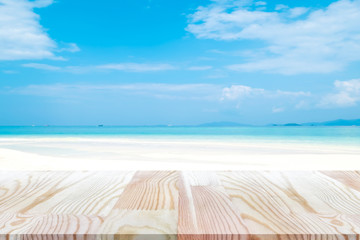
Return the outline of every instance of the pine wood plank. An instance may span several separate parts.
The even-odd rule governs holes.
[[[180,190],[180,195],[184,196],[179,203],[179,218],[178,237],[180,240],[185,239],[192,239],[211,240],[209,239],[224,240],[231,239],[235,240],[248,238],[248,231],[237,211],[233,206],[232,202],[217,178],[216,173],[210,172],[186,172],[182,174]]]
[[[131,179],[133,173],[129,172],[31,172],[24,172],[21,176],[15,175],[11,172],[7,173],[3,171],[2,175],[8,175],[8,179],[14,179],[0,185],[0,202],[0,212],[13,213],[40,214],[52,214],[93,215],[105,216],[109,214],[127,184]]]
[[[249,229],[250,233],[256,236],[266,237],[273,237],[279,235],[293,238],[298,235],[308,238],[327,238],[345,239],[355,236],[360,232],[358,223],[349,219],[353,217],[357,218],[358,214],[359,204],[358,193],[345,191],[347,190],[341,187],[340,182],[332,182],[315,172],[228,172],[224,173],[220,173],[221,178],[226,190],[230,195],[235,205],[240,209],[241,215]],[[341,196],[346,193],[346,197]]]
[[[237,172],[153,171],[140,172],[0,172],[0,240],[36,240],[43,240],[116,239],[137,240],[141,239],[152,240],[237,240],[241,239],[262,240],[272,239],[321,240],[335,239],[352,240],[360,240],[360,173],[355,171],[343,172],[325,172],[243,171]]]
[[[151,171],[147,172],[137,172],[125,189],[110,214],[106,217],[101,230],[103,232],[121,236],[121,239],[176,239],[177,231],[178,209],[178,172],[162,171]]]
[[[360,171],[321,171],[321,173],[330,177],[352,188],[358,191],[360,191]]]
[[[154,210],[165,209],[174,210],[177,205],[178,192],[177,185],[178,176],[178,172],[174,171],[144,171],[136,173],[131,181],[127,186],[124,191],[121,195],[117,203],[114,208],[117,209],[140,210]]]

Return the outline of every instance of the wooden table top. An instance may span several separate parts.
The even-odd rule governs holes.
[[[15,172],[0,172],[0,239],[127,239],[161,240],[170,239],[190,240],[293,239],[299,240],[308,239],[360,239],[360,172],[293,172],[279,171],[207,172],[173,171],[145,172]]]

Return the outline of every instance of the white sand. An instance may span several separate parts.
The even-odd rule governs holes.
[[[360,169],[360,146],[338,146],[327,144],[273,143],[264,141],[216,140],[187,139],[133,138],[42,138],[28,137],[30,138],[0,138],[0,170],[309,170],[313,169],[320,170],[349,170]]]

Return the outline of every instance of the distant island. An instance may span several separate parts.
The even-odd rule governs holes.
[[[296,123],[292,122],[288,123],[283,123],[281,124],[275,123],[263,125],[246,124],[228,121],[222,121],[205,123],[192,125],[176,125],[170,124],[148,125],[109,125],[99,124],[94,126],[101,128],[104,127],[140,127],[138,128],[145,127],[164,127],[162,128],[171,127],[260,127],[264,126],[269,127],[275,127],[279,126],[284,127],[290,127],[313,126],[360,126],[360,119],[353,119],[349,120],[343,119],[336,119],[338,120],[320,122],[316,122]],[[31,127],[50,127],[50,125],[41,125],[39,126],[35,125],[31,125]],[[52,125],[52,127],[57,127],[53,125]]]
[[[301,124],[301,125],[306,126],[360,126],[360,119],[346,120],[342,119],[338,119],[338,120],[322,122],[313,122]]]
[[[336,119],[338,120],[319,122],[298,123],[273,124],[266,125],[269,126],[290,126],[288,127],[297,126],[360,126],[360,119],[345,120],[343,119]],[[197,127],[230,127],[249,126],[253,126],[255,125],[246,124],[242,124],[234,122],[227,122],[223,121],[225,122],[214,122],[197,125]]]

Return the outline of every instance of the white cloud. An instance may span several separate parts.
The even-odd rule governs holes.
[[[207,100],[218,101],[218,95],[221,89],[219,86],[210,84],[173,84],[151,83],[152,84],[144,83],[138,83],[134,84],[113,84],[91,85],[63,84],[39,85],[31,85],[23,87],[11,89],[10,92],[15,94],[30,95],[59,98],[76,98],[84,96],[92,96],[96,94],[107,95],[114,94],[118,95],[123,94],[149,96],[151,97],[165,99],[178,99]]]
[[[74,43],[63,43],[63,46],[59,49],[57,50],[60,52],[79,52],[80,50],[80,48]]]
[[[280,10],[286,9],[290,8],[286,5],[282,4],[279,4],[275,6],[275,10],[277,11]]]
[[[323,108],[349,107],[357,105],[358,102],[360,102],[360,79],[352,79],[354,80],[344,81],[335,81],[334,85],[335,89],[335,93],[328,94],[322,98],[319,104],[318,103],[318,107]]]
[[[307,97],[300,93],[296,92],[279,91],[281,90],[274,91],[242,85],[233,85],[226,87],[219,84],[175,84],[153,83],[136,83],[132,84],[105,84],[93,85],[89,84],[85,85],[71,84],[32,85],[18,88],[8,89],[11,93],[31,95],[55,97],[61,97],[71,96],[75,97],[86,93],[90,96],[93,94],[121,94],[142,95],[151,96],[156,98],[179,99],[186,99],[209,100],[222,103],[229,102],[229,103],[233,102],[238,103],[245,99],[266,98],[269,103],[275,98],[284,99],[292,99],[298,97]]]
[[[119,63],[117,64],[112,64],[100,65],[96,67],[99,69],[118,70],[123,71],[138,72],[157,71],[173,70],[176,68],[175,67],[169,64],[153,64],[133,63]]]
[[[260,88],[253,88],[248,86],[240,85],[231,85],[233,86],[223,88],[221,100],[235,100],[242,99],[246,97],[255,96],[260,96],[268,98],[276,98],[283,97],[292,98],[303,97],[307,97],[312,96],[310,92],[297,91],[297,92],[288,91],[276,90],[275,91],[271,90],[267,90]]]
[[[5,74],[15,74],[18,72],[11,70],[3,70],[2,72]]]
[[[295,91],[273,90],[253,87],[242,85],[234,85],[226,86],[219,84],[175,84],[153,83],[115,84],[61,84],[39,85],[31,85],[15,88],[0,88],[0,92],[5,92],[9,94],[31,95],[63,99],[91,98],[96,94],[109,96],[114,95],[119,96],[138,95],[160,99],[169,99],[188,100],[211,101],[217,106],[222,106],[228,108],[243,106],[243,102],[247,106],[266,106],[274,113],[278,113],[287,110],[306,110],[320,108],[338,108],[355,106],[360,103],[360,78],[347,81],[334,81],[334,89],[333,93],[313,94],[303,91]]]
[[[228,69],[236,71],[244,71],[249,72],[258,71],[262,71],[274,73],[279,73],[285,75],[291,75],[303,73],[327,73],[341,70],[343,67],[342,63],[337,63],[336,60],[332,61],[323,59],[319,61],[309,58],[307,62],[305,59],[305,56],[296,56],[296,58],[304,57],[304,59],[296,59],[291,56],[287,56],[285,55],[280,57],[272,59],[267,59],[259,60],[255,62],[244,63],[240,64],[235,64],[227,66]]]
[[[297,92],[287,91],[277,90],[275,94],[277,96],[291,96],[295,97],[306,96],[311,96],[311,93],[310,92],[298,91]]]
[[[277,113],[290,109],[295,109],[338,108],[356,106],[360,101],[360,78],[347,81],[334,81],[334,92],[316,95],[309,92],[299,91],[272,90],[241,85],[234,85],[226,86],[218,84],[175,84],[153,83],[115,84],[84,85],[72,84],[31,85],[23,87],[2,90],[16,94],[34,95],[39,96],[63,98],[69,97],[76,98],[83,95],[91,96],[94,94],[121,94],[140,95],[163,99],[202,100],[217,102],[225,105],[229,104],[238,106],[245,101],[248,103],[255,102],[258,104],[268,104],[272,105],[272,112]]]
[[[103,70],[125,71],[132,72],[153,72],[160,71],[173,70],[177,68],[169,64],[154,64],[132,63],[126,63],[110,64],[94,66],[69,66],[61,67],[53,65],[36,63],[28,63],[21,66],[25,67],[44,70],[51,71],[58,71],[74,73],[86,73]]]
[[[267,3],[263,1],[259,1],[255,2],[255,5],[258,6],[263,6],[267,5]]]
[[[226,54],[227,52],[219,50],[220,49],[211,49],[207,51],[207,52],[219,54]]]
[[[257,95],[262,94],[266,91],[264,89],[252,88],[248,86],[240,85],[231,85],[233,86],[223,88],[222,93],[221,100],[235,100],[247,97]]]
[[[56,66],[46,64],[34,63],[29,63],[21,65],[24,67],[38,69],[52,71],[57,71],[61,70],[61,68]]]
[[[284,111],[286,109],[279,107],[273,107],[272,110],[273,113],[279,113]]]
[[[295,18],[303,15],[309,11],[310,10],[309,8],[301,7],[296,7],[289,10],[290,16],[288,17],[292,18]]]
[[[189,67],[188,70],[193,71],[203,71],[212,69],[212,66],[191,66],[193,67]]]
[[[11,60],[34,59],[58,59],[53,52],[57,51],[57,43],[51,39],[46,32],[46,30],[39,24],[40,16],[34,12],[34,8],[39,8],[46,7],[54,2],[51,0],[37,0],[33,1],[27,0],[0,0],[0,60]],[[76,45],[72,44],[73,50]]]
[[[34,0],[36,1],[32,1],[31,3],[33,6],[34,7],[39,8],[46,7],[50,5],[55,1],[53,0]]]
[[[46,92],[53,90],[57,90],[61,91],[66,90],[73,90],[75,89],[83,91],[108,91],[129,90],[144,91],[142,90],[151,91],[155,90],[158,91],[168,91],[175,92],[199,90],[199,89],[214,86],[210,84],[173,84],[151,83],[138,83],[134,84],[111,84],[89,85],[65,84],[40,85],[30,85],[24,88],[20,88],[25,91],[23,93],[36,93],[32,90],[43,90]],[[29,92],[26,91],[30,90]]]
[[[360,14],[360,0],[341,0],[330,4],[327,8],[316,10],[298,7],[293,9],[286,6],[277,6],[275,11],[266,11],[254,10],[249,6],[237,6],[228,1],[217,1],[205,7],[199,7],[196,12],[189,17],[189,24],[186,29],[199,38],[222,40],[262,40],[266,48],[256,49],[261,52],[266,51],[265,56],[255,57],[246,62],[230,65],[228,69],[242,71],[262,71],[286,74],[313,73],[327,73],[344,69],[351,62],[360,60]]]
[[[309,101],[302,100],[298,102],[295,106],[296,109],[307,109],[311,108],[311,106],[309,102]]]

